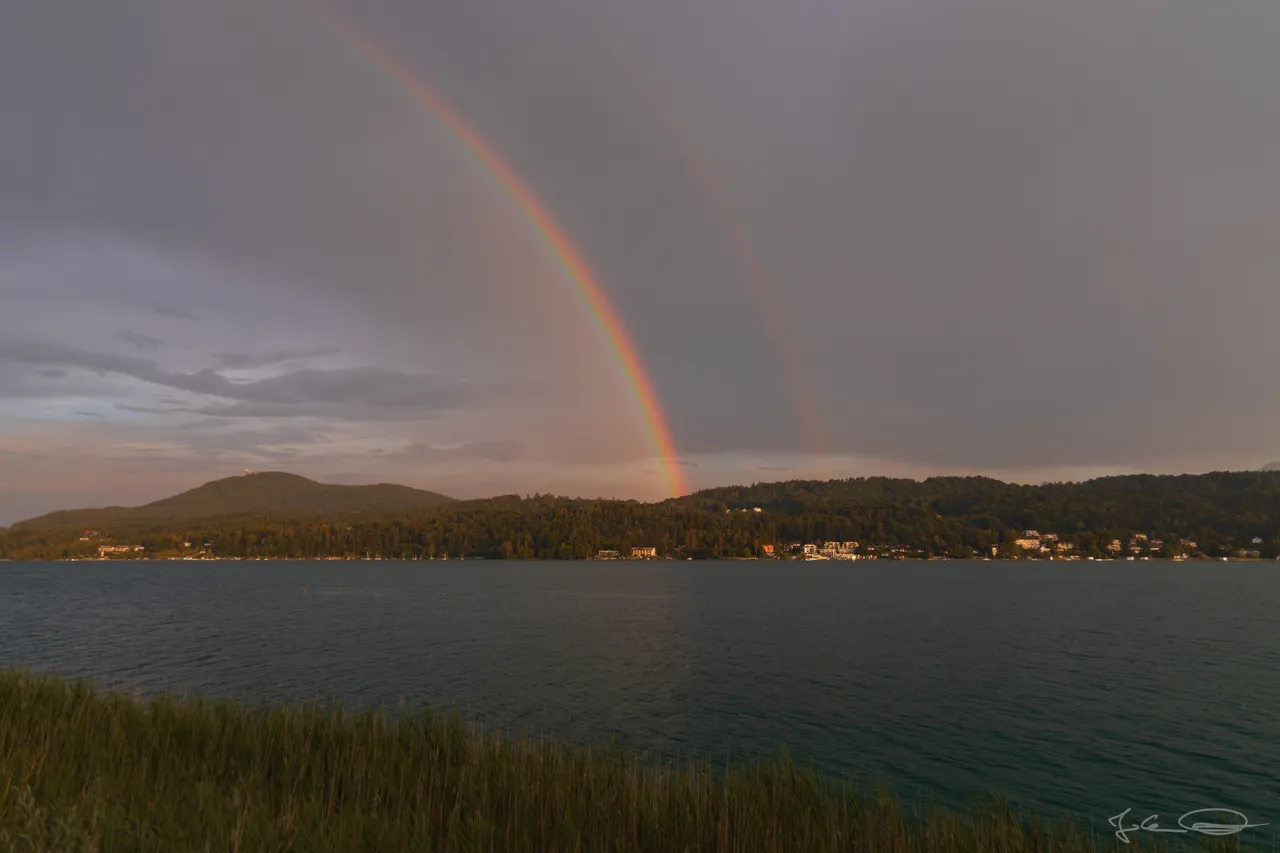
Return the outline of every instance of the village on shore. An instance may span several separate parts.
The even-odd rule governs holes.
[[[992,545],[990,556],[959,557],[926,553],[922,549],[899,545],[885,545],[855,541],[791,542],[780,545],[761,544],[761,556],[726,558],[734,560],[767,559],[811,561],[902,560],[935,560],[974,559],[982,561],[1001,560],[1125,561],[1172,560],[1260,560],[1261,552],[1255,548],[1262,541],[1255,537],[1252,549],[1241,549],[1227,557],[1211,557],[1198,551],[1195,540],[1183,539],[1168,542],[1142,534],[1134,534],[1125,542],[1115,538],[1108,544],[1105,556],[1082,555],[1076,545],[1058,534],[1027,530],[1005,547]],[[216,556],[212,542],[196,543],[184,541],[180,552],[156,553],[139,544],[100,544],[96,556],[69,558],[69,561],[154,560],[206,561],[308,559],[331,561],[401,559],[384,557],[380,554],[351,554],[314,557]],[[631,560],[693,560],[678,551],[661,554],[656,546],[635,546],[625,552],[617,549],[599,549],[592,559],[604,561]],[[462,557],[443,555],[416,558],[420,560],[485,559],[477,556]],[[102,536],[100,531],[86,530],[80,541],[90,541]]]
[[[1145,534],[1134,534],[1126,543],[1114,538],[1107,546],[1107,556],[1099,557],[1081,555],[1074,544],[1056,534],[1025,530],[1020,538],[1013,540],[1012,548],[991,547],[990,556],[958,558],[948,555],[927,555],[922,549],[905,546],[866,544],[855,541],[827,541],[819,543],[792,542],[781,546],[766,544],[761,546],[765,559],[785,559],[809,561],[898,559],[922,560],[976,559],[981,561],[1031,559],[1082,561],[1096,561],[1168,559],[1174,561],[1215,559],[1198,551],[1195,540],[1183,539],[1172,542],[1152,538]],[[642,559],[660,559],[656,547],[633,547],[628,558],[615,550],[600,550],[595,557],[600,560]],[[1237,559],[1261,560],[1261,552],[1255,548],[1263,541],[1256,537],[1252,543],[1255,549],[1241,549],[1231,556],[1215,558],[1219,560]]]

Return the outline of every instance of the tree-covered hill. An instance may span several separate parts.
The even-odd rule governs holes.
[[[288,516],[329,516],[376,517],[424,511],[451,502],[452,498],[437,493],[391,484],[350,486],[319,483],[296,475],[280,472],[262,472],[213,481],[178,495],[135,508],[118,507],[62,511],[15,523],[10,529],[14,531],[46,530],[61,527],[98,529],[104,527],[168,524],[224,517],[266,514]]]
[[[1058,555],[1111,556],[1118,541],[1122,556],[1225,555],[1256,552],[1265,558],[1280,555],[1280,471],[1176,476],[1123,476],[1076,483],[1017,485],[979,477],[934,478],[922,481],[880,478],[769,483],[712,489],[658,503],[508,496],[461,502],[405,489],[426,507],[388,506],[395,501],[345,500],[328,512],[314,501],[283,509],[246,501],[236,512],[235,494],[199,490],[161,503],[171,512],[98,517],[100,536],[81,541],[82,525],[24,523],[0,534],[0,558],[37,559],[95,555],[102,544],[139,545],[155,555],[208,554],[225,557],[314,557],[375,554],[390,557],[586,558],[605,548],[627,554],[632,547],[655,547],[662,557],[745,557],[787,553],[797,543],[858,542],[858,554],[883,556],[1026,556],[1028,551],[1017,543],[1028,529],[1055,535],[1065,548]],[[221,495],[195,505],[217,508],[217,514],[197,517],[189,502],[194,494]],[[359,487],[380,495],[400,495],[399,487]]]
[[[1018,485],[983,477],[941,477],[922,480],[870,478],[824,481],[793,481],[711,489],[680,499],[681,503],[712,511],[757,506],[767,511],[788,514],[819,511],[840,513],[880,503],[924,507],[946,517],[978,517],[992,520],[1011,530],[1034,529],[1065,533],[1102,530],[1191,531],[1207,527],[1250,537],[1276,535],[1275,523],[1280,514],[1280,472],[1219,472],[1197,475],[1135,475],[1106,477],[1078,483]]]

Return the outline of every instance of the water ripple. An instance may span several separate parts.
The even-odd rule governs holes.
[[[1257,820],[1280,824],[1280,627],[1274,603],[1280,596],[1280,572],[1273,566],[1154,564],[1122,567],[924,564],[875,565],[648,563],[602,571],[592,564],[382,563],[7,565],[0,567],[0,665],[50,669],[128,689],[194,691],[266,701],[337,700],[367,708],[451,707],[501,730],[598,743],[616,734],[620,743],[646,752],[709,757],[776,753],[784,743],[794,758],[867,786],[891,783],[906,799],[966,806],[980,793],[995,788],[1042,813],[1099,821],[1125,807],[1171,813],[1226,804]]]

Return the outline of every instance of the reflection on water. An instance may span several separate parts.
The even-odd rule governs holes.
[[[777,752],[784,742],[796,758],[867,783],[888,781],[907,797],[931,792],[960,807],[981,791],[998,789],[1047,813],[1071,813],[1099,824],[1123,808],[1174,813],[1213,806],[1240,808],[1253,820],[1280,823],[1280,629],[1276,615],[1280,574],[1273,565],[1153,564],[1120,567],[1013,564],[588,563],[382,563],[8,564],[0,568],[0,664],[51,668],[133,688],[195,690],[259,700],[323,698],[367,706],[452,706],[492,727],[595,743],[615,735],[637,749],[712,757]]]

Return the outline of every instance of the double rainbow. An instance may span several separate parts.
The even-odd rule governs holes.
[[[678,497],[687,491],[671,432],[651,380],[640,359],[634,343],[585,259],[543,204],[492,144],[451,104],[398,59],[321,3],[304,0],[303,6],[313,12],[337,37],[354,47],[439,121],[517,210],[552,255],[576,290],[578,297],[602,335],[617,364],[641,416],[660,465],[670,496]]]

